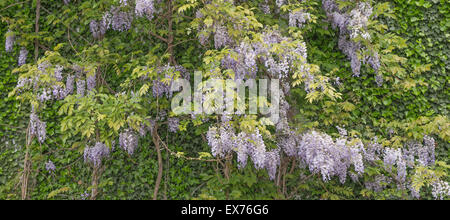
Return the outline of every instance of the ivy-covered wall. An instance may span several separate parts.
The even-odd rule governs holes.
[[[377,136],[394,145],[396,135],[419,139],[416,135],[427,129],[427,124],[440,119],[433,118],[439,115],[447,116],[450,103],[449,71],[450,41],[450,4],[444,0],[388,0],[395,13],[395,18],[383,18],[382,22],[392,31],[406,40],[406,49],[398,52],[407,58],[409,73],[400,79],[410,83],[410,89],[404,90],[392,89],[390,82],[378,87],[372,70],[365,70],[359,78],[354,77],[346,56],[337,48],[338,34],[325,19],[325,12],[318,6],[320,18],[303,34],[307,43],[310,62],[319,65],[323,72],[330,73],[329,77],[335,80],[339,92],[344,95],[337,103],[326,99],[312,104],[308,102],[303,88],[295,88],[288,99],[295,110],[294,122],[309,128],[318,128],[330,132],[336,132],[335,126],[343,125],[364,137]],[[165,173],[160,188],[158,199],[285,199],[273,182],[268,180],[265,172],[247,167],[241,170],[234,168],[235,175],[229,181],[215,175],[219,164],[191,161],[171,156],[163,151]],[[44,111],[43,116],[47,122],[47,135],[58,138],[49,140],[46,145],[33,149],[40,156],[33,158],[29,198],[37,199],[88,199],[92,170],[84,163],[82,154],[76,146],[76,141],[66,143],[61,134],[61,125],[54,120],[59,117],[61,102]],[[12,71],[16,67],[20,48],[16,47],[14,53],[5,53],[5,45],[1,43],[0,52],[0,199],[19,199],[21,175],[25,153],[26,131],[29,118],[29,107],[7,95],[16,87],[18,75]],[[99,184],[100,192],[97,199],[152,199],[158,170],[158,163],[153,143],[149,140],[140,143],[139,151],[132,157],[122,151],[115,151],[105,165],[106,169]],[[46,10],[56,10],[67,9],[62,19],[48,13],[42,17],[41,31],[45,37],[43,48],[54,48],[61,42],[69,42],[60,52],[74,57],[74,52],[90,44],[84,40],[90,37],[88,21],[61,4],[46,3]],[[327,184],[334,186],[323,189],[321,180],[310,178],[299,171],[293,171],[288,177],[287,187],[293,188],[295,192],[289,199],[331,199],[402,198],[393,190],[377,195],[360,190],[363,186],[353,183],[339,184],[336,179]],[[165,51],[153,38],[148,45],[149,38],[130,31],[133,39],[142,38],[131,46],[122,39],[129,36],[116,36],[113,32],[104,43],[114,52],[127,51],[139,51],[135,53],[127,53],[128,57],[109,57],[104,59],[118,60],[114,65],[110,65],[106,71],[128,73],[132,72],[125,63],[142,53],[139,48],[150,48],[156,53]],[[210,148],[202,134],[208,130],[208,125],[204,124],[184,132],[163,136],[174,150],[186,152],[208,152]],[[201,59],[197,54],[199,49],[189,44],[176,46],[176,50],[187,51],[175,58],[183,63],[200,63]],[[450,134],[445,133],[436,137],[439,143],[438,158],[450,163],[449,142],[442,137],[449,138]],[[29,42],[33,42],[33,25],[34,12],[28,4],[15,9],[31,18],[22,25],[27,28]],[[113,89],[119,86],[125,76],[110,74],[107,80]],[[63,27],[71,22],[84,22],[76,32],[82,37],[69,35],[75,31]],[[81,9],[86,6],[83,16],[91,18],[96,16],[96,11],[87,4],[80,4]],[[50,174],[44,169],[47,160],[53,161],[58,168]],[[27,58],[30,62],[34,59],[33,43],[24,43],[30,52]],[[0,24],[2,43],[8,28],[7,23]],[[415,72],[414,67],[425,67],[422,73]],[[0,10],[8,5],[0,4]],[[182,28],[188,23],[179,23]],[[138,26],[144,30],[148,26]],[[39,55],[45,54],[41,49]]]

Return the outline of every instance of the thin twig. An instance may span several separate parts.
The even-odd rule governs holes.
[[[80,54],[78,52],[74,47],[71,41],[70,36],[70,30],[71,29],[67,28],[68,39],[69,43],[74,51],[75,51],[76,54]]]

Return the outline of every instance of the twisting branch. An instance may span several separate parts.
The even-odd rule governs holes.
[[[25,1],[19,2],[18,3],[14,3],[10,5],[9,5],[6,7],[0,10],[0,12],[6,10],[11,7],[21,4],[29,2],[29,0]]]

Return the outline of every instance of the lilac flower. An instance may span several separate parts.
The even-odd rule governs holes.
[[[402,182],[403,184],[406,181],[407,171],[406,161],[402,158],[400,157],[397,162],[397,177],[398,181]]]
[[[378,72],[381,66],[379,55],[376,51],[373,55],[368,57],[367,62],[375,71],[375,73],[379,73]]]
[[[24,88],[26,85],[31,83],[32,81],[31,79],[27,78],[19,78],[18,82],[16,86],[17,92],[18,93],[20,94],[24,89]]]
[[[235,145],[234,150],[236,152],[237,156],[238,168],[242,169],[243,168],[247,165],[247,161],[249,156],[248,154],[248,150],[245,139],[245,134],[243,133],[239,133],[235,141]]]
[[[140,129],[139,130],[139,134],[141,137],[145,137],[147,133],[147,129],[145,125],[141,125]]]
[[[153,80],[152,93],[155,98],[157,97],[159,98],[163,96],[163,95],[168,93],[169,92],[168,88],[169,89],[168,85],[158,80]]]
[[[41,144],[42,143],[46,140],[46,122],[40,122],[37,129],[39,130],[37,130],[38,132],[37,134],[38,140]]]
[[[335,127],[337,128],[339,133],[341,137],[347,137],[348,134],[346,129],[338,126]]]
[[[200,32],[198,35],[199,41],[201,45],[206,46],[209,42],[210,34],[208,33]]]
[[[256,128],[254,133],[253,133],[248,136],[247,149],[256,169],[261,169],[265,167],[266,161],[266,147],[263,140],[262,136],[259,132],[259,128]]]
[[[369,41],[371,37],[367,30],[368,21],[373,9],[369,2],[358,2],[355,7],[348,13],[340,9],[339,8],[337,3],[333,0],[322,0],[322,4],[328,18],[332,24],[332,28],[339,28],[340,33],[339,36],[339,47],[350,60],[353,73],[354,76],[359,77],[361,68],[361,61],[358,57],[358,53],[362,48],[360,43],[354,41],[358,36]],[[381,65],[378,54],[376,53],[367,59],[367,61],[377,73]],[[382,84],[378,75],[377,81],[378,85]]]

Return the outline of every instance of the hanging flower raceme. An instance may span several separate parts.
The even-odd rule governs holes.
[[[119,143],[120,147],[130,155],[133,155],[138,146],[138,136],[130,129],[128,129],[119,134]]]
[[[90,23],[89,27],[94,39],[101,39],[105,34],[107,30],[107,27],[104,22],[100,21],[100,22],[93,20]]]
[[[94,74],[89,76],[88,76],[86,80],[87,84],[87,90],[89,91],[93,91],[91,90],[95,89],[96,85],[96,75]]]
[[[269,177],[273,180],[275,177],[277,168],[280,163],[279,149],[268,151],[266,150],[266,146],[258,128],[257,127],[253,133],[241,132],[236,135],[232,126],[228,123],[222,123],[220,127],[213,126],[208,130],[207,135],[208,144],[211,148],[212,154],[214,157],[223,158],[227,156],[228,154],[233,152],[237,154],[238,167],[243,168],[247,165],[248,157],[252,160],[253,164],[256,169],[267,169],[269,173]]]
[[[289,17],[289,26],[293,27],[297,27],[302,28],[303,24],[304,24],[308,21],[311,20],[311,14],[307,12],[301,11],[303,10],[300,10],[296,11],[290,12]]]
[[[175,133],[179,130],[179,118],[173,117],[172,118],[168,118],[168,128],[170,132]]]
[[[360,149],[361,145],[349,145],[346,139],[339,139],[335,141],[328,135],[314,131],[304,134],[299,145],[299,157],[303,163],[308,166],[311,172],[321,174],[324,181],[329,181],[334,176],[338,176],[341,182],[344,183],[346,179],[348,168],[353,164],[358,174],[362,174],[364,171],[364,166],[362,162],[362,157]]]

